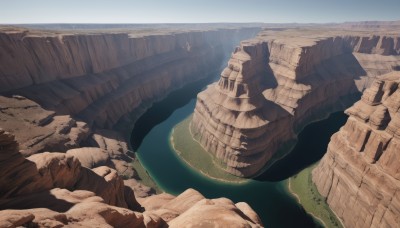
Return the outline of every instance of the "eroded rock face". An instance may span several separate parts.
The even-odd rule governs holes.
[[[197,80],[218,69],[225,54],[242,39],[252,37],[258,32],[259,28],[220,29],[216,30],[162,32],[158,34],[129,31],[117,33],[109,32],[81,34],[69,34],[65,32],[55,31],[45,33],[33,30],[9,29],[0,29],[0,45],[4,54],[0,58],[0,93],[14,94],[22,95],[36,102],[46,109],[54,111],[59,115],[70,115],[78,118],[89,125],[104,128],[112,128],[117,124],[122,127],[130,126],[153,102],[162,98],[169,92],[186,84]]]
[[[0,96],[0,127],[16,136],[16,140],[20,143],[20,149],[23,154],[27,156],[35,153],[47,151],[65,151],[71,148],[79,147],[80,143],[86,140],[90,134],[90,130],[88,125],[81,121],[77,121],[69,115],[58,115],[53,111],[44,110],[40,105],[33,101],[21,96],[14,96],[10,97]]]
[[[0,96],[0,109],[0,123],[2,128],[16,136],[22,152],[25,156],[46,151],[57,151],[62,152],[85,145],[103,148],[108,151],[118,151],[124,153],[128,151],[124,137],[112,131],[104,130],[112,128],[129,131],[135,122],[153,102],[163,98],[169,92],[187,83],[198,80],[219,67],[225,53],[241,40],[255,35],[260,28],[245,28],[196,31],[166,31],[153,34],[146,32],[131,31],[119,32],[92,32],[71,34],[64,31],[51,31],[47,32],[8,27],[0,27],[0,45],[2,54],[0,58]],[[116,168],[123,168],[124,164],[116,164]]]
[[[167,221],[170,227],[252,227],[262,227],[261,221],[257,214],[245,203],[235,204],[230,200],[225,198],[213,199],[207,199],[198,192],[192,189],[189,189],[176,197],[166,194],[155,195],[140,200],[141,204],[145,207],[146,213],[160,216],[163,220]]]
[[[0,168],[2,175],[0,179],[1,192],[0,197],[1,204],[1,209],[8,209],[13,208],[18,209],[33,208],[37,205],[50,204],[47,208],[51,208],[53,204],[60,210],[68,209],[69,204],[57,204],[57,194],[51,191],[55,188],[67,189],[71,191],[76,190],[84,190],[92,192],[96,195],[101,197],[104,202],[111,205],[139,210],[140,206],[136,201],[134,196],[130,196],[125,193],[125,186],[123,181],[116,171],[106,166],[102,166],[92,169],[82,167],[78,159],[68,154],[62,153],[49,153],[47,152],[33,155],[26,159],[18,151],[14,136],[2,130],[0,131],[1,155],[1,162],[2,166]],[[39,193],[43,197],[36,197],[31,194]],[[126,202],[126,197],[134,201],[130,202]],[[133,190],[129,194],[134,195]],[[62,209],[57,207],[61,205]]]
[[[261,221],[253,210],[246,203],[238,203],[238,207],[227,199],[220,199],[208,200],[195,190],[190,189],[176,197],[166,194],[157,195],[141,199],[146,211],[137,202],[131,188],[126,186],[115,170],[105,166],[89,169],[89,164],[98,162],[91,157],[82,157],[86,167],[82,167],[78,159],[69,153],[41,153],[25,158],[18,151],[18,145],[13,135],[0,129],[0,187],[0,227],[64,227],[165,227],[169,226],[174,227],[180,227],[188,225],[211,224],[216,226],[255,227],[262,227]]]
[[[254,39],[243,41],[232,55],[218,82],[211,85],[198,95],[191,126],[193,137],[208,151],[224,164],[222,168],[235,175],[249,177],[260,171],[283,144],[296,137],[296,133],[307,123],[335,110],[340,110],[353,104],[362,90],[370,85],[373,79],[393,70],[400,65],[400,37],[396,34],[378,32],[375,34],[337,31],[325,32],[304,29],[278,32],[262,32]],[[377,112],[377,116],[384,115]]]
[[[345,112],[349,115],[347,123],[337,133],[332,136],[327,152],[316,168],[312,172],[313,180],[321,194],[326,197],[331,208],[347,227],[396,227],[400,225],[400,174],[399,170],[400,132],[400,72],[394,72],[383,76],[380,80],[376,80],[364,93],[361,99]]]
[[[66,212],[62,213],[44,208],[31,209],[25,210],[6,210],[0,211],[0,227],[21,227],[19,226],[28,227],[157,227],[155,226],[149,226],[143,221],[146,219],[151,221],[151,218],[146,217],[139,213],[123,208],[111,206],[100,202],[86,202],[84,203],[78,203]],[[161,223],[159,227],[162,227]]]

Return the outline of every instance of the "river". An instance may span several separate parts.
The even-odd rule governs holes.
[[[170,144],[170,136],[172,128],[191,114],[195,108],[196,95],[206,84],[210,83],[210,79],[204,79],[173,92],[165,99],[153,105],[138,121],[132,132],[131,143],[136,152],[141,163],[147,170],[153,179],[162,190],[173,195],[177,195],[189,188],[193,188],[199,191],[207,198],[227,197],[236,203],[243,201],[248,203],[258,214],[266,227],[314,227],[319,226],[311,216],[305,212],[292,195],[287,191],[287,179],[298,172],[319,160],[324,154],[331,135],[343,125],[347,118],[343,113],[332,114],[329,118],[309,125],[303,129],[298,138],[298,142],[292,152],[261,175],[245,183],[238,184],[221,182],[207,178],[186,165],[183,161],[179,159]]]

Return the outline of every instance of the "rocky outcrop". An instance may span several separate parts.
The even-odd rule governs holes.
[[[198,95],[191,127],[192,136],[222,164],[222,168],[235,175],[248,177],[255,175],[263,168],[282,145],[295,138],[297,133],[305,124],[335,110],[343,109],[354,103],[361,91],[369,86],[374,78],[398,68],[400,64],[400,37],[396,34],[380,32],[372,33],[361,32],[325,31],[301,29],[303,30],[270,31],[262,32],[254,39],[243,41],[232,55],[218,82],[211,85]]]
[[[349,115],[347,122],[337,133],[332,136],[327,152],[316,168],[312,172],[313,180],[321,194],[326,197],[330,207],[347,227],[395,227],[400,225],[399,219],[400,211],[400,179],[398,158],[400,149],[400,72],[393,72],[374,82],[370,88],[365,91],[361,99],[345,112]]]
[[[126,209],[112,206],[98,202],[86,202],[77,204],[65,213],[58,212],[44,208],[40,208],[24,210],[6,210],[0,211],[0,227],[4,228],[21,227],[162,227],[166,224],[161,220],[156,220],[143,214]]]
[[[129,186],[140,196],[146,196],[154,194],[154,189],[149,188],[136,181],[139,178],[136,171],[132,166],[134,155],[129,153],[128,147],[124,137],[120,133],[109,130],[102,130],[98,129],[92,132],[86,123],[79,121],[75,121],[70,115],[58,115],[53,111],[48,111],[44,109],[36,103],[26,98],[20,96],[6,97],[0,96],[0,127],[16,136],[16,141],[21,142],[19,147],[20,151],[24,156],[28,156],[32,154],[50,151],[56,152],[60,151],[77,158],[84,167],[91,169],[102,166],[106,166],[116,170],[125,180],[132,179]],[[88,147],[80,147],[83,142]]]
[[[235,205],[231,200],[225,198],[213,199],[207,199],[198,192],[192,189],[188,189],[177,197],[174,197],[168,194],[163,194],[151,196],[140,201],[145,208],[147,213],[153,215],[160,216],[163,220],[167,221],[170,227],[192,227],[194,226],[205,227],[261,227],[262,225],[260,218],[255,213],[248,204],[242,202]]]
[[[0,169],[1,173],[0,182],[0,227],[57,227],[70,226],[93,227],[166,227],[168,222],[170,227],[180,227],[184,225],[212,224],[216,226],[257,227],[262,227],[260,220],[254,211],[246,203],[241,203],[236,206],[228,199],[221,199],[207,200],[199,193],[194,190],[190,189],[176,197],[164,194],[142,199],[142,203],[147,208],[144,212],[142,207],[136,200],[132,190],[126,186],[116,171],[103,165],[93,169],[82,166],[78,159],[69,153],[41,153],[25,158],[18,151],[18,145],[13,135],[0,129]],[[84,164],[89,167],[91,163],[100,165],[94,157],[83,157]],[[157,200],[161,198],[166,200]]]
[[[19,96],[5,97],[0,95],[0,126],[4,129],[16,135],[16,138],[20,145],[21,152],[25,155],[46,151],[65,151],[71,148],[77,147],[81,142],[86,140],[90,134],[90,130],[87,124],[81,121],[74,120],[70,115],[58,115],[53,111],[46,110],[36,103],[24,97]]]
[[[82,165],[83,166],[91,169],[102,166],[107,166],[112,168],[118,171],[118,174],[127,178],[136,178],[138,177],[135,171],[131,169],[129,163],[133,162],[133,159],[128,156],[122,152],[116,152],[118,153],[112,151],[94,147],[84,147],[82,148],[72,149],[67,151],[66,154],[78,158]]]
[[[30,208],[34,208],[40,205],[59,210],[68,209],[69,203],[57,203],[58,195],[50,191],[55,188],[67,189],[71,191],[78,190],[84,190],[92,192],[96,195],[101,197],[105,203],[117,206],[139,210],[141,206],[137,204],[134,196],[130,196],[125,194],[125,187],[122,178],[118,175],[116,171],[105,166],[101,166],[93,169],[82,167],[78,159],[68,154],[60,153],[49,153],[47,152],[33,155],[26,159],[17,151],[17,145],[13,135],[1,129],[1,151],[0,158],[2,166],[0,167],[2,175],[0,182],[1,189],[0,200],[1,209],[7,209],[16,208],[21,209]],[[127,202],[124,198],[129,198],[133,202]],[[65,193],[56,190],[56,193],[64,194]],[[133,195],[133,191],[128,192]],[[70,196],[70,193],[65,194]]]

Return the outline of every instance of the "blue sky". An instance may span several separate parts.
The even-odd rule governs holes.
[[[47,0],[0,0],[0,24],[11,23],[191,23],[214,22],[257,22],[278,23],[299,22],[297,23],[312,22],[320,23],[331,22],[378,20],[400,20],[400,0],[199,0],[195,1],[173,0],[156,1],[148,0],[73,0],[66,1]]]

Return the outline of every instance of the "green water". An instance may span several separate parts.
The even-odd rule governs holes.
[[[283,159],[274,164],[271,168],[258,177],[241,184],[225,183],[210,179],[193,170],[177,157],[170,144],[170,135],[173,127],[192,113],[195,105],[195,96],[202,87],[201,82],[172,93],[168,98],[156,104],[138,121],[147,126],[146,131],[139,127],[133,130],[132,144],[136,145],[139,160],[162,190],[175,195],[179,194],[189,188],[193,188],[199,191],[207,198],[227,197],[236,202],[245,201],[258,213],[266,227],[315,227],[319,226],[310,215],[308,215],[287,190],[287,178],[319,160],[325,152],[330,136],[341,127],[346,119],[343,113],[336,113],[326,120],[321,121],[311,124],[304,129],[299,136],[299,140],[293,151]]]

